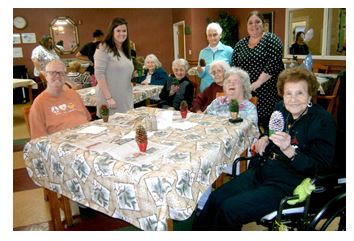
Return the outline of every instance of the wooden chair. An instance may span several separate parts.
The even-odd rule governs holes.
[[[73,225],[73,220],[71,208],[70,203],[70,199],[64,196],[45,188],[43,188],[44,192],[44,199],[45,201],[49,201],[51,214],[53,225],[54,230],[64,230],[64,225],[71,226]],[[31,106],[25,106],[23,109],[23,114],[24,118],[28,131],[31,137],[31,133],[29,119],[29,115]],[[61,217],[60,210],[63,210],[64,214],[64,219],[62,222]]]
[[[340,78],[337,78],[335,85],[331,94],[329,95],[321,96],[323,95],[318,95],[317,97],[317,101],[322,100],[326,100],[324,101],[328,102],[327,111],[331,113],[334,118],[336,119],[337,111],[339,102],[338,93],[341,81]]]

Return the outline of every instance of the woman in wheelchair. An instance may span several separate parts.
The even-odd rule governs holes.
[[[335,148],[336,127],[332,116],[321,107],[311,102],[312,98],[317,93],[318,85],[316,78],[312,73],[303,68],[298,67],[284,70],[279,76],[277,85],[278,93],[284,99],[276,105],[275,110],[280,111],[283,117],[284,127],[282,131],[277,131],[270,136],[263,136],[256,142],[255,147],[257,154],[250,164],[248,170],[238,177],[233,179],[214,191],[210,196],[200,215],[195,220],[193,226],[194,230],[241,230],[243,224],[258,220],[268,213],[277,209],[280,201],[284,197],[292,194],[293,190],[305,177],[312,177],[317,173],[325,171],[332,167]]]

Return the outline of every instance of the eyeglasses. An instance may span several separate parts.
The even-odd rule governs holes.
[[[65,76],[67,74],[63,71],[46,71],[47,74],[53,77],[57,75],[59,75],[61,77]]]

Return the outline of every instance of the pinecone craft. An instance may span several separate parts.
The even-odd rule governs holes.
[[[206,62],[205,59],[200,59],[199,63],[200,67],[205,67],[206,66]]]
[[[146,130],[144,126],[140,124],[136,128],[136,132],[135,139],[138,144],[146,143],[147,141],[147,134]]]
[[[136,132],[135,139],[138,145],[140,152],[146,152],[147,146],[147,135],[146,130],[143,125],[139,124],[136,128]]]
[[[269,136],[270,136],[276,132],[285,130],[284,129],[284,119],[282,113],[279,111],[274,111],[271,116],[270,118],[269,125]]]
[[[184,100],[182,100],[180,104],[180,111],[182,119],[185,119],[187,117],[188,107],[188,103]]]
[[[182,100],[180,104],[180,111],[187,111],[188,109],[188,103],[184,100]]]

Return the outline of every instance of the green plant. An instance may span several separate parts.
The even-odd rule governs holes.
[[[238,113],[239,111],[239,104],[237,100],[235,99],[231,99],[229,107],[229,109],[231,113],[234,112]]]
[[[107,106],[108,105],[103,104],[105,105],[101,105],[100,110],[100,115],[103,116],[108,116],[109,114],[109,110]]]
[[[173,78],[172,83],[172,85],[179,85],[179,80],[175,78]]]
[[[238,29],[238,25],[235,17],[231,15],[229,15],[226,11],[222,11],[218,16],[220,17],[216,20],[207,18],[207,22],[209,23],[214,22],[218,22],[222,28],[223,30],[221,37],[221,42],[233,48],[238,41],[239,39]]]

